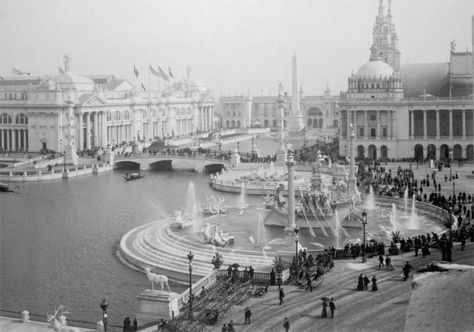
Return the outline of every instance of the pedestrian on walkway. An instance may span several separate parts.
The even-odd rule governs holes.
[[[279,298],[280,302],[279,305],[283,304],[284,303],[284,299],[285,295],[283,289],[283,287],[281,287],[279,291]]]
[[[283,326],[285,330],[285,332],[288,332],[290,327],[290,323],[287,317],[285,317],[284,321]]]
[[[228,332],[228,328],[226,323],[224,323],[222,327],[221,332]]]
[[[379,255],[379,268],[384,266],[384,259],[383,255]]]
[[[408,279],[410,270],[414,268],[409,264],[409,262],[407,261],[402,270],[403,270],[404,281],[406,281]]]
[[[391,259],[390,255],[387,254],[385,259],[385,263],[388,271],[391,267]]]
[[[364,285],[363,275],[361,273],[358,278],[358,281],[357,290],[361,291],[362,289],[363,291]]]
[[[368,279],[367,275],[364,275],[364,290],[368,290],[368,286],[370,282],[369,277]]]
[[[248,324],[246,323],[250,324],[251,312],[250,308],[248,307],[246,307],[245,312],[245,324]]]
[[[378,289],[377,284],[377,280],[375,276],[376,275],[374,275],[371,280],[372,280],[372,291],[377,291]]]
[[[233,324],[233,320],[231,320],[228,324],[228,332],[235,332],[235,330]]]
[[[327,318],[327,308],[329,304],[328,303],[327,298],[324,298],[322,304],[322,309],[321,318]]]
[[[331,298],[330,303],[329,301],[329,305],[331,313],[331,318],[334,318],[334,312],[336,309],[335,303],[334,302],[334,298]]]

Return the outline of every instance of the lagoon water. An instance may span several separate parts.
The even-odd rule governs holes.
[[[103,296],[109,303],[109,324],[121,326],[124,316],[133,317],[138,309],[136,296],[150,285],[144,274],[137,272],[122,264],[114,255],[114,247],[124,233],[137,226],[164,218],[185,205],[186,194],[190,181],[194,182],[198,198],[204,202],[206,197],[214,193],[208,183],[208,176],[194,173],[178,172],[156,173],[148,172],[144,179],[127,182],[123,180],[124,172],[115,171],[105,174],[48,182],[36,182],[12,184],[16,192],[0,195],[0,310],[20,312],[26,310],[44,317],[60,304],[66,305],[70,312],[69,319],[94,323],[101,319],[102,313],[99,304]],[[227,203],[236,204],[239,196],[222,193]],[[181,292],[184,286],[174,285],[171,290]],[[260,201],[260,198],[249,198]]]

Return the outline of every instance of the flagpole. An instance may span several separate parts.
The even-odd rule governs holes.
[[[150,88],[151,90],[150,79],[150,69],[149,67],[148,74],[148,98],[150,105],[151,103],[151,95]]]

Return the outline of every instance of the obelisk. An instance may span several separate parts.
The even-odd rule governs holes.
[[[288,223],[286,229],[292,232],[296,228],[295,213],[295,187],[294,183],[295,169],[295,162],[292,154],[290,152],[288,155],[288,159],[286,163],[288,170],[288,210]]]
[[[294,135],[300,132],[304,127],[302,116],[300,109],[299,95],[297,75],[297,67],[296,52],[293,56],[292,63],[292,106],[290,114],[288,117],[288,121],[289,125],[288,126],[290,135]]]
[[[76,137],[76,131],[74,127],[74,115],[73,111],[74,103],[70,95],[65,103],[67,106],[67,128],[65,138],[66,143],[65,148],[65,163],[69,164],[78,165],[78,156],[77,156],[75,143]]]

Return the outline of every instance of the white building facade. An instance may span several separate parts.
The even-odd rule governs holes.
[[[397,39],[391,14],[390,1],[387,15],[384,14],[383,0],[381,0],[374,28],[370,60],[348,78],[348,90],[342,93],[339,105],[341,126],[340,155],[348,155],[350,127],[353,123],[355,134],[355,152],[358,159],[368,158],[373,160],[414,158],[418,160],[431,159],[444,160],[449,158],[473,160],[474,152],[473,142],[474,136],[473,77],[472,64],[474,60],[472,52],[456,52],[452,48],[449,63],[428,63],[400,65],[400,53],[397,48]]]
[[[73,107],[76,147],[80,150],[111,146],[125,142],[144,141],[173,136],[191,135],[200,132],[215,130],[214,101],[206,86],[189,79],[175,80],[169,83],[163,91],[145,91],[124,80],[110,76],[94,76],[90,78],[78,76],[71,73],[67,64],[63,74],[50,77],[9,77],[0,82],[0,151],[31,151],[50,150],[63,152],[66,142],[67,117],[69,106]]]

